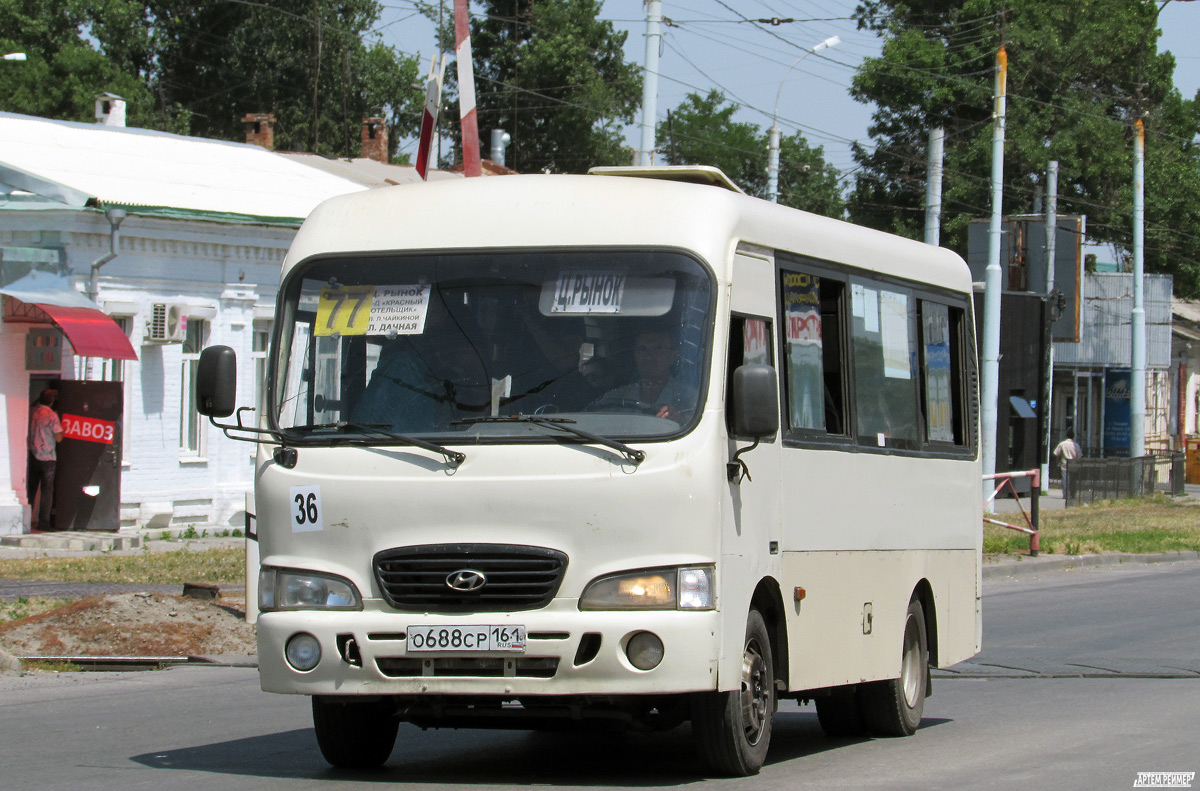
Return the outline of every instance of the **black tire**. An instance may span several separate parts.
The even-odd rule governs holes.
[[[749,613],[746,626],[740,687],[737,691],[699,693],[693,700],[692,725],[698,753],[702,762],[714,772],[726,776],[750,776],[758,773],[764,762],[770,742],[772,717],[776,708],[775,683],[770,639],[762,614],[752,609]]]
[[[921,720],[927,691],[928,667],[928,648],[923,608],[919,601],[913,600],[908,607],[903,633],[901,678],[869,683],[861,686],[859,692],[863,715],[868,727],[873,734],[881,736],[909,736],[916,732]]]
[[[336,767],[357,769],[376,768],[386,762],[394,747],[400,721],[386,704],[373,701],[365,702],[325,696],[314,696],[312,700],[313,722],[320,751],[327,762]]]
[[[826,736],[833,738],[849,738],[866,736],[869,732],[862,713],[857,689],[852,687],[838,690],[832,694],[814,699],[819,723]]]

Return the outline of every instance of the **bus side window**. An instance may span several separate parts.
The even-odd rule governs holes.
[[[732,397],[733,388],[732,383],[734,370],[741,365],[754,364],[773,366],[771,331],[771,322],[765,319],[745,317],[733,315],[730,322],[730,338],[726,388],[727,400]],[[727,427],[732,437],[732,410],[726,409]]]
[[[908,289],[861,281],[852,284],[854,369],[856,432],[859,444],[866,447],[919,449],[921,436],[917,388],[915,328],[915,299]]]
[[[845,283],[837,279],[804,272],[782,271],[781,276],[782,311],[786,330],[784,356],[788,426],[790,430],[815,431],[831,435],[847,434],[846,405],[845,346],[843,324]]]
[[[928,442],[949,443],[959,446],[965,445],[967,434],[964,408],[965,390],[963,363],[963,343],[965,323],[965,313],[963,309],[929,301],[921,300],[921,362],[922,405],[925,413],[926,438]]]

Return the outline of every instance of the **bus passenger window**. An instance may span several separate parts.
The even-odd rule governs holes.
[[[781,288],[786,336],[785,356],[786,376],[786,395],[789,429],[816,430],[831,434],[844,434],[846,429],[845,390],[843,371],[843,345],[841,327],[841,307],[844,284],[837,280],[806,273],[784,271],[782,275]]]
[[[966,436],[963,408],[962,334],[964,323],[964,311],[960,308],[952,308],[942,304],[921,300],[922,356],[922,374],[921,379],[927,441],[964,445]]]
[[[859,444],[868,447],[918,449],[922,429],[919,424],[915,366],[915,341],[913,327],[914,300],[909,291],[855,282],[852,286],[852,304],[856,425]]]
[[[938,442],[954,442],[953,400],[951,394],[951,370],[949,308],[944,305],[922,301],[922,344],[923,372],[922,381],[924,396],[926,434],[929,441]]]

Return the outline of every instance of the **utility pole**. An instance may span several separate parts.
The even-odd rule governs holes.
[[[1134,210],[1133,215],[1133,301],[1131,335],[1131,368],[1130,443],[1129,454],[1131,458],[1145,456],[1146,372],[1146,318],[1144,306],[1144,186],[1145,132],[1142,118],[1135,120],[1135,153],[1133,187]]]
[[[1049,161],[1047,179],[1046,241],[1045,310],[1052,310],[1052,297],[1055,287],[1055,278],[1057,217],[1058,161]],[[1040,460],[1041,474],[1041,490],[1045,495],[1049,489],[1049,458],[1052,446],[1051,439],[1053,384],[1053,337],[1052,322],[1046,321],[1049,328],[1046,340],[1046,363],[1045,368],[1046,384],[1041,394],[1043,423],[1041,427],[1043,442],[1042,452]]]
[[[940,228],[944,147],[944,129],[940,127],[930,130],[926,193],[926,213],[924,242],[934,246],[940,245]]]
[[[657,91],[661,34],[660,28],[662,19],[660,0],[649,0],[645,3],[647,7],[642,105],[641,137],[638,164],[645,166],[652,166],[655,147],[655,131]]]
[[[992,209],[989,230],[988,262],[985,273],[984,315],[981,384],[981,430],[983,473],[985,477],[996,472],[996,443],[999,387],[998,377],[999,367],[1001,294],[1002,289],[1000,259],[1002,226],[1003,177],[1005,130],[1007,61],[1006,50],[1002,45],[997,52],[996,61],[991,187]]]

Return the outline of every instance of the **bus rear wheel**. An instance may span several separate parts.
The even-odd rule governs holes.
[[[385,703],[374,701],[357,701],[327,696],[313,696],[312,703],[314,728],[321,753],[327,762],[336,767],[362,769],[379,767],[388,759],[394,747],[400,721]]]
[[[919,601],[913,600],[908,607],[903,634],[901,678],[869,683],[861,686],[859,692],[863,716],[871,733],[882,736],[909,736],[916,732],[921,720],[927,691],[928,665],[928,649],[923,607]]]
[[[728,776],[750,776],[758,773],[764,763],[770,740],[772,719],[776,706],[773,660],[769,635],[762,614],[752,609],[748,616],[739,689],[733,691],[701,693],[694,698],[692,724],[698,752],[702,761],[713,771]]]

